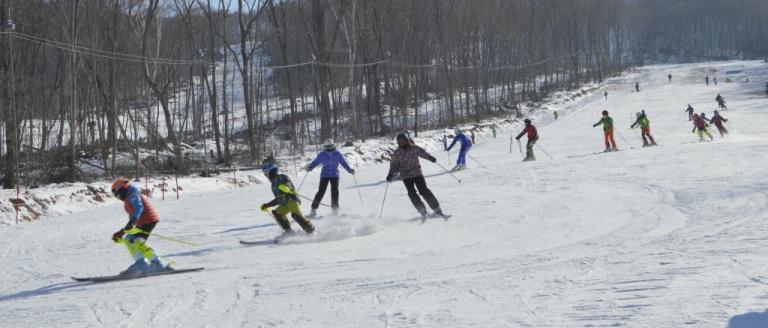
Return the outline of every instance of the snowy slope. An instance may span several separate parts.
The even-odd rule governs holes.
[[[237,240],[266,240],[280,233],[275,223],[256,208],[270,199],[268,187],[260,185],[191,194],[178,201],[156,202],[163,219],[155,232],[201,244],[191,247],[151,238],[154,248],[181,267],[207,266],[204,272],[97,285],[70,282],[69,276],[110,274],[126,268],[130,261],[124,250],[110,241],[110,235],[124,223],[124,215],[116,205],[0,229],[0,265],[4,272],[0,290],[0,327],[587,327],[610,326],[645,327],[767,327],[766,298],[768,294],[768,261],[763,252],[768,232],[763,221],[768,216],[768,129],[768,100],[761,90],[768,73],[768,66],[759,62],[730,62],[648,67],[605,83],[610,99],[604,100],[600,92],[558,109],[562,117],[554,123],[549,115],[536,118],[542,145],[554,160],[537,150],[538,163],[521,163],[516,144],[510,155],[508,136],[516,131],[510,128],[494,138],[482,137],[469,155],[487,165],[485,169],[470,161],[470,169],[457,174],[464,182],[459,184],[432,163],[423,163],[428,183],[452,219],[446,223],[436,219],[421,226],[400,182],[389,186],[383,218],[377,219],[385,189],[386,164],[363,167],[357,175],[364,203],[360,202],[351,177],[343,175],[341,195],[345,216],[316,219],[318,234],[309,240],[298,238],[286,245],[242,247]],[[683,111],[689,102],[699,111],[712,112],[717,91],[724,95],[731,110],[723,113],[733,134],[728,138],[699,144]],[[603,109],[610,110],[623,137],[616,137],[622,152],[592,155],[603,148],[601,129],[591,127]],[[639,137],[628,129],[632,115],[643,107],[650,116],[652,132],[662,147],[640,149]],[[312,197],[319,177],[318,171],[311,173],[301,192]],[[721,85],[703,86],[703,76],[716,71]],[[435,153],[441,164],[447,165],[447,153]],[[735,83],[725,83],[725,71],[740,71],[730,75]],[[636,80],[641,82],[641,93],[630,92]],[[742,82],[748,73],[752,83]]]

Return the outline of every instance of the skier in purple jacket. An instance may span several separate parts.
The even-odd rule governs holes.
[[[314,161],[307,166],[307,171],[312,171],[317,165],[322,165],[321,178],[318,190],[311,205],[311,212],[308,217],[315,217],[317,208],[325,195],[329,182],[331,186],[331,206],[334,214],[338,214],[339,202],[339,192],[338,188],[339,180],[339,171],[338,166],[341,165],[349,174],[355,174],[355,170],[350,167],[341,153],[336,148],[332,139],[327,139],[324,144],[324,151],[320,152]]]

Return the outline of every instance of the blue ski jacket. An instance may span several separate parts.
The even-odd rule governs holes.
[[[321,178],[339,178],[339,173],[338,166],[342,165],[347,172],[351,173],[352,170],[341,153],[337,150],[320,152],[316,158],[308,167],[310,171],[319,165],[322,165]]]
[[[447,147],[447,150],[451,150],[454,145],[458,142],[460,141],[461,143],[461,150],[465,150],[469,148],[472,144],[470,139],[463,133],[460,133],[454,137],[452,142],[451,145]]]

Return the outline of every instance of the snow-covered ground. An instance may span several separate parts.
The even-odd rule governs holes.
[[[111,234],[122,226],[126,218],[118,204],[24,224],[0,227],[0,265],[4,272],[0,290],[0,327],[587,327],[610,326],[643,327],[768,327],[768,259],[763,255],[768,233],[763,221],[768,217],[768,99],[762,91],[768,66],[760,62],[727,62],[647,67],[607,82],[608,100],[602,99],[602,90],[558,108],[561,118],[554,122],[549,114],[535,118],[542,138],[535,163],[521,163],[516,144],[510,153],[509,135],[517,131],[510,125],[495,139],[485,133],[469,155],[485,164],[484,169],[471,160],[469,170],[458,173],[461,185],[432,163],[423,163],[429,185],[452,218],[447,223],[434,218],[421,226],[400,182],[389,186],[383,217],[377,218],[385,191],[386,163],[361,167],[357,176],[363,200],[362,205],[350,175],[341,177],[341,202],[345,216],[316,219],[317,234],[309,239],[295,238],[285,245],[243,247],[237,240],[266,240],[280,233],[277,225],[257,207],[271,198],[265,184],[190,193],[180,200],[155,201],[163,220],[154,232],[201,244],[195,247],[150,238],[153,247],[180,268],[206,266],[203,272],[103,284],[73,283],[68,277],[117,273],[131,262],[124,249],[110,241]],[[718,91],[728,100],[729,137],[699,144],[683,111],[688,103],[711,115]],[[602,149],[602,130],[592,127],[603,109],[610,110],[620,134],[616,136],[622,152],[591,155]],[[639,136],[628,129],[635,112],[645,108],[660,147],[640,148]],[[300,192],[312,197],[320,174],[312,172]],[[703,76],[717,73],[719,85],[704,86]],[[447,153],[435,153],[442,165],[447,165]],[[641,93],[632,92],[635,80],[641,83]],[[297,186],[304,175],[293,176]]]

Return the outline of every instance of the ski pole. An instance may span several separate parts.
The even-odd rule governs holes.
[[[627,144],[629,144],[629,143],[623,136],[620,132],[619,130],[616,130],[617,133],[623,141]]]
[[[296,193],[296,195],[300,196],[300,197],[310,201],[314,201],[314,200],[310,198],[300,194]],[[321,202],[322,203],[318,203],[321,205],[327,207],[332,208],[332,206],[325,204]]]
[[[473,160],[474,161],[478,164],[483,168],[487,168],[487,167],[477,160],[471,156],[467,154],[466,156]]]
[[[517,142],[519,147],[519,151],[521,155],[523,155],[521,143],[519,139],[517,139]]]
[[[141,233],[158,238],[178,243],[190,246],[196,247],[200,245],[194,243],[188,242],[173,238],[161,235],[154,233],[147,232],[135,227],[135,228],[127,230],[125,234],[137,234]]]
[[[388,190],[389,184],[390,186],[391,182],[387,182],[387,184],[385,190],[384,196],[382,202],[379,218],[381,218],[383,214],[385,202]]]
[[[352,174],[355,184],[355,186],[361,202],[361,205],[365,206],[362,195],[361,194],[359,186],[355,175],[353,174]]]
[[[445,167],[440,164],[436,162],[435,163],[440,167],[447,173],[452,177],[458,181],[460,183],[462,182],[461,179],[457,178],[453,173],[445,168]]]
[[[512,152],[513,143],[512,139],[513,139],[511,135],[510,137],[509,150],[510,155]]]
[[[534,144],[539,147],[542,151],[543,152],[552,160],[554,160],[554,158],[545,150],[542,145],[538,143]]]
[[[311,171],[307,171],[299,186],[297,190],[297,193],[301,189],[306,179],[310,172]]]

